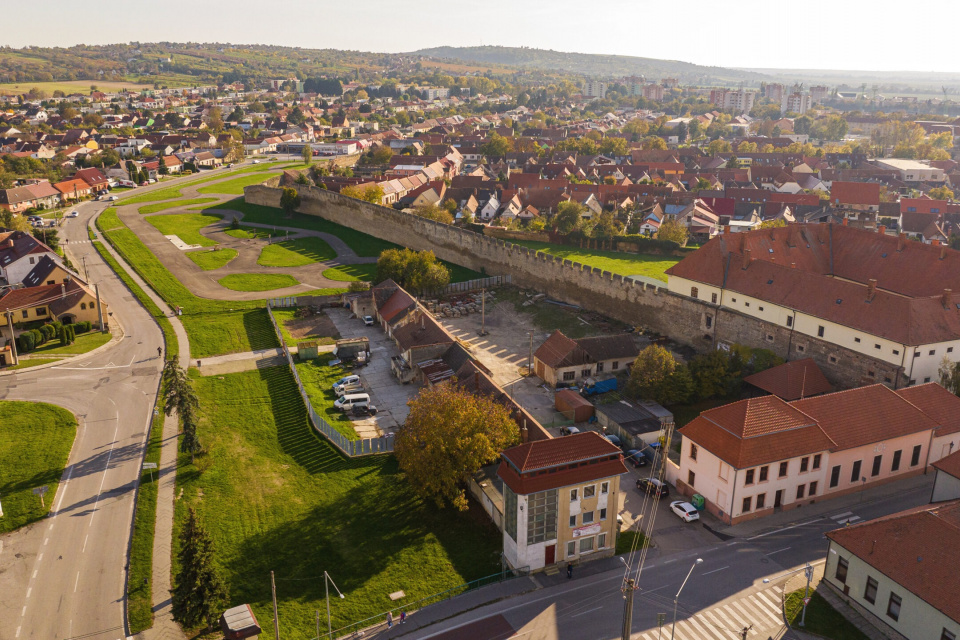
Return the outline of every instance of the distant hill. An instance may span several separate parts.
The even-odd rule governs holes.
[[[438,47],[418,50],[411,54],[438,59],[543,70],[560,71],[598,77],[644,76],[649,80],[673,77],[686,84],[712,84],[744,81],[753,85],[770,78],[755,71],[698,65],[686,62],[616,55],[583,54],[540,49],[493,46],[475,47]]]

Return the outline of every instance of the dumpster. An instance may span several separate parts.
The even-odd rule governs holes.
[[[704,497],[700,494],[694,494],[691,498],[691,504],[699,510],[703,510],[705,505],[705,501]]]

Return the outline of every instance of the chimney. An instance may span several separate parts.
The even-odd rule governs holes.
[[[65,298],[66,294],[66,288],[64,283],[61,283],[61,298]]]
[[[842,226],[848,226],[848,218],[844,217],[842,221]]]
[[[795,262],[791,262],[790,264],[790,268],[792,269],[796,269],[796,264]]]
[[[898,236],[898,240],[897,249],[898,252],[902,252],[904,248],[906,236],[905,232],[900,232]]]
[[[947,245],[941,245],[940,254],[940,258],[938,259],[942,260],[945,259],[947,247]]]
[[[882,236],[885,235],[886,230],[886,226],[882,225],[878,226],[878,234]]]
[[[867,297],[867,301],[872,301],[875,295],[877,283],[876,279],[871,278],[868,282]]]
[[[938,239],[934,239],[931,241],[931,245],[934,246],[940,246],[941,243],[940,242]]]
[[[746,249],[744,252],[743,266],[742,267],[744,270],[747,269],[752,262],[753,258],[752,258],[750,249]]]
[[[726,234],[730,234],[731,232],[731,228],[729,225],[725,225],[723,228],[723,233]]]
[[[949,300],[952,290],[946,287],[941,295],[941,303],[945,308],[948,304]]]
[[[529,441],[529,434],[528,429],[526,425],[526,419],[523,420],[523,425],[521,429],[521,440],[523,444]]]

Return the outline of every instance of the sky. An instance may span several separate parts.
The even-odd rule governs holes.
[[[286,0],[278,4],[261,0],[166,0],[159,2],[100,0],[92,4],[68,0],[3,0],[4,23],[19,27],[2,31],[0,44],[13,47],[167,41],[281,45],[401,53],[434,46],[523,46],[574,52],[616,54],[675,60],[725,67],[960,72],[959,59],[948,32],[932,28],[930,13],[893,0],[835,0],[829,3],[778,3],[767,0],[744,0],[734,3],[699,0],[681,2],[638,0],[605,0],[596,3],[568,0],[521,2],[514,0],[454,0],[448,3],[420,5],[391,0],[367,0],[362,3],[325,0]]]

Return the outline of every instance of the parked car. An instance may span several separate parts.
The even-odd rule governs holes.
[[[335,392],[338,397],[342,397],[347,395],[361,393],[365,391],[361,383],[357,382],[341,386],[335,387]]]
[[[335,391],[338,386],[343,386],[343,385],[359,383],[360,379],[359,375],[347,375],[334,382],[332,387]]]
[[[370,398],[368,394],[364,393],[359,393],[355,394],[349,394],[337,399],[334,403],[334,407],[344,412],[353,410],[354,407],[359,406],[365,406],[370,404]]]
[[[110,196],[106,199],[109,201],[116,201],[118,200],[118,196]]]
[[[560,430],[561,435],[572,435],[577,434],[581,432],[579,428],[575,427],[561,427]]]
[[[253,161],[252,159],[252,164],[259,164],[260,162],[260,160],[258,160],[254,159]]]
[[[33,222],[38,222],[42,221],[42,217],[41,219],[40,217],[35,215],[28,216],[28,221]]]
[[[632,449],[625,452],[624,459],[635,467],[647,466],[647,460],[643,452],[635,449]]]
[[[655,478],[641,478],[636,481],[637,489],[643,491],[648,494],[660,497],[665,497],[669,495],[669,489],[667,484]]]
[[[71,218],[75,218],[79,216],[78,212],[74,210],[74,211],[69,212],[66,216],[66,217]]]
[[[699,512],[691,503],[683,501],[675,501],[670,503],[671,510],[679,517],[686,522],[690,522],[699,520]]]
[[[619,437],[613,434],[604,436],[606,439],[619,448],[623,449],[623,444]]]
[[[367,404],[369,405],[357,405],[353,407],[352,412],[353,416],[369,416],[376,415],[377,411],[378,411],[376,406]]]
[[[367,316],[363,316],[363,321],[366,326],[374,326],[375,322],[374,318],[369,315],[365,315]]]

